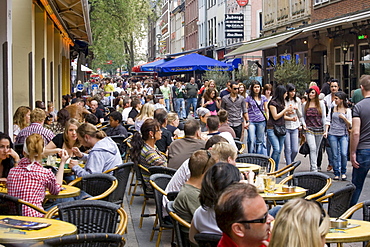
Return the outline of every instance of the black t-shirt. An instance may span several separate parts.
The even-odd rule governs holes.
[[[171,125],[167,125],[166,127],[168,131],[169,130],[171,133],[173,137],[174,135],[174,133],[177,128],[177,127]]]
[[[104,118],[104,115],[102,111],[98,109],[97,108],[94,114],[91,110],[90,110],[98,119],[99,120],[102,118]]]
[[[331,93],[330,88],[330,84],[326,82],[325,82],[322,87],[321,89],[321,93],[324,93],[325,95],[325,96]]]
[[[56,146],[56,148],[63,148],[64,141],[63,137],[63,133],[59,133],[61,134],[57,134],[52,140],[52,141]],[[83,146],[79,147],[79,148],[81,152],[85,152],[87,149],[84,147]],[[59,158],[59,155],[58,156]]]
[[[134,121],[136,117],[139,113],[135,108],[132,108],[132,109],[129,114],[128,117],[129,118],[133,119]]]
[[[168,147],[172,142],[172,133],[168,130],[165,128],[161,127],[162,132],[162,136],[161,139],[156,141],[156,145],[159,150],[164,153],[166,152]]]
[[[128,135],[127,131],[125,127],[121,125],[118,125],[118,126],[114,128],[110,127],[105,131],[108,137],[109,136],[113,136],[120,135],[125,137],[129,136]]]

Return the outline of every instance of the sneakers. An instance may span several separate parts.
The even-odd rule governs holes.
[[[335,180],[339,180],[339,176],[335,176],[334,179]]]
[[[347,176],[344,174],[342,174],[341,178],[343,181],[347,180]]]

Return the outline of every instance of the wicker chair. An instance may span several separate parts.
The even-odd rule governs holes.
[[[347,184],[346,186],[334,192],[332,192],[316,200],[322,203],[327,202],[328,202],[328,212],[329,216],[335,218],[339,217],[349,209],[350,202],[354,191],[356,187],[352,184]]]
[[[260,166],[262,167],[266,167],[266,170],[269,172],[274,172],[275,170],[275,163],[273,159],[267,156],[259,154],[253,154],[247,153],[249,154],[239,154],[237,157],[236,162],[245,163],[255,164]]]
[[[127,146],[124,143],[125,138],[126,140],[125,136],[119,135],[115,135],[117,136],[109,136],[116,144],[120,152],[122,158],[125,154]]]
[[[194,238],[197,242],[199,247],[217,247],[218,243],[220,240],[222,236],[222,235],[217,234],[199,233],[197,234],[195,234]]]
[[[122,235],[126,230],[128,218],[126,213],[123,208],[113,203],[99,200],[87,201],[89,200],[76,200],[78,201],[63,202],[52,208],[45,216],[45,218],[51,218],[57,215],[62,220],[76,225],[78,230],[78,234],[89,233],[114,233]]]
[[[110,201],[114,203],[119,204],[123,203],[123,200],[129,178],[130,173],[134,163],[133,162],[129,162],[127,163],[121,164],[103,173],[109,173],[113,171],[113,176],[117,179],[118,183],[118,186],[113,192],[110,196]]]
[[[100,247],[121,247],[125,245],[125,240],[122,236],[118,234],[106,233],[89,233],[87,234],[81,234],[65,236],[56,238],[48,239],[43,241],[43,246],[58,247],[70,246],[77,247],[85,247],[89,246]],[[33,247],[40,246],[41,245],[36,245]]]
[[[164,191],[167,185],[171,179],[172,178],[170,175],[164,174],[154,174],[150,176],[150,181],[149,179],[150,184],[154,190],[154,196],[156,208],[156,219],[154,223],[150,241],[153,239],[154,233],[157,229],[158,231],[158,236],[156,244],[156,247],[159,247],[161,239],[162,231],[165,230],[169,229],[173,229],[173,224],[169,223],[164,220],[163,211],[163,206],[162,202],[163,196],[167,196],[167,193]],[[159,225],[158,227],[156,226]]]
[[[291,180],[293,186],[298,186],[309,190],[307,192],[306,195],[306,199],[315,200],[324,195],[331,185],[332,183],[332,179],[327,175],[322,173],[314,172],[300,172],[287,177],[280,182],[280,184],[285,184],[290,182]]]
[[[148,168],[149,171],[151,175],[155,174],[166,174],[171,176],[171,177],[175,174],[177,170],[172,168],[160,166],[152,166]]]
[[[238,150],[238,154],[243,154],[245,149],[246,149],[246,145],[242,142],[237,140],[234,140]]]
[[[282,175],[288,174],[288,176],[293,175],[296,168],[301,165],[301,161],[296,161],[274,172],[269,173],[266,175],[272,175],[278,178],[284,176]]]
[[[30,203],[16,197],[12,196],[2,193],[0,193],[0,211],[2,215],[13,215],[22,216],[23,214],[23,206],[27,206],[43,214],[47,213],[45,210],[41,209],[34,205]]]
[[[134,165],[134,168],[136,172],[136,176],[142,186],[143,192],[142,194],[137,193],[133,192],[131,195],[130,206],[133,202],[133,200],[135,196],[144,196],[144,201],[142,206],[142,210],[140,218],[139,228],[143,227],[142,226],[143,218],[146,217],[156,216],[156,214],[145,214],[145,211],[147,200],[152,199],[154,199],[154,194],[153,190],[148,181],[151,174],[147,168],[141,165]],[[144,175],[147,180],[147,182],[144,178]]]
[[[173,207],[173,201],[169,201],[166,205],[166,209],[168,213],[171,217],[171,220],[173,224],[176,239],[176,243],[178,247],[189,247],[190,245],[188,233],[184,232],[181,228],[181,226],[186,227],[184,228],[190,229],[190,224],[177,215]]]
[[[93,197],[85,199],[88,200],[101,200],[110,201],[112,192],[116,189],[118,185],[118,181],[114,176],[106,174],[94,173],[95,174],[90,174],[76,179],[70,182],[68,185],[76,186],[87,193]]]

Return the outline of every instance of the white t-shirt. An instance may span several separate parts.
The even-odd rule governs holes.
[[[132,107],[127,107],[129,108],[125,108],[122,112],[122,119],[123,121],[127,121],[128,117],[129,114],[132,109]]]
[[[217,225],[214,209],[208,209],[206,210],[201,207],[203,206],[201,206],[194,212],[193,219],[193,223],[195,228],[201,233],[215,234],[219,234],[222,235],[222,232]]]

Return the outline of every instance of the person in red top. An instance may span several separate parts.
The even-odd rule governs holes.
[[[45,195],[45,189],[48,189],[50,194],[56,195],[60,192],[63,178],[64,169],[59,169],[55,177],[52,171],[43,167],[40,163],[44,146],[44,142],[41,135],[36,133],[27,137],[24,146],[23,153],[25,157],[21,159],[17,167],[10,169],[7,180],[7,189],[9,195],[17,197],[34,205],[43,210],[42,202],[43,203]],[[43,215],[30,207],[23,206],[23,216],[39,217],[43,217]],[[60,167],[64,167],[65,162],[68,158],[68,154],[66,150],[62,150],[60,153],[61,159]]]
[[[250,184],[242,183],[234,183],[225,189],[219,199],[215,208],[216,219],[218,227],[222,230],[223,234],[218,244],[218,247],[251,247],[268,246],[268,241],[270,234],[270,225],[274,218],[270,215],[263,199],[259,194],[255,186]]]

